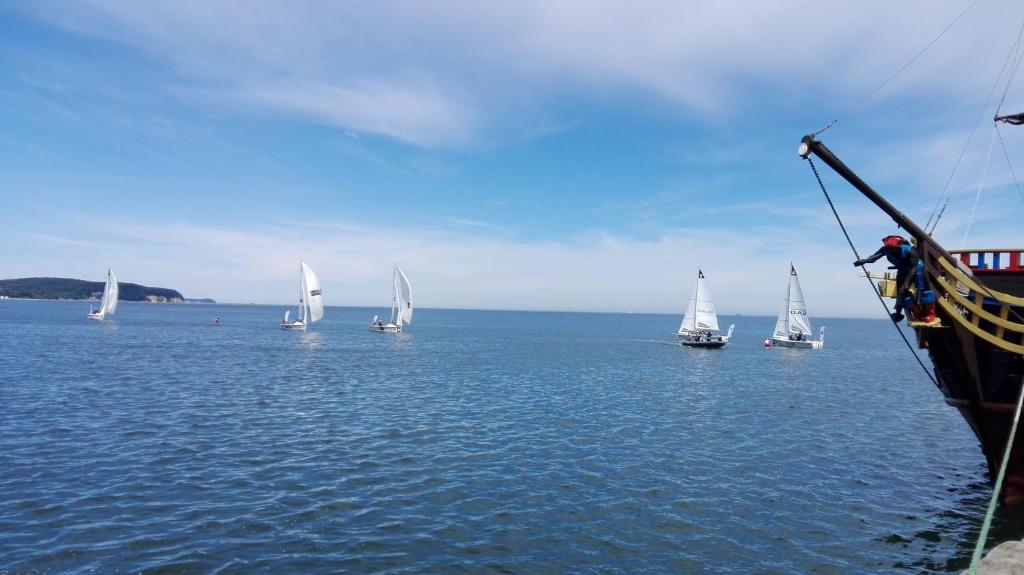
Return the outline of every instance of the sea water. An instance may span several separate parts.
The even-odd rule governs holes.
[[[737,326],[733,343],[721,350],[683,348],[672,342],[680,318],[668,315],[416,310],[415,324],[400,336],[366,331],[373,309],[327,308],[325,320],[303,333],[277,329],[285,307],[122,303],[112,320],[86,320],[87,302],[0,301],[0,573],[216,572],[223,573],[756,573],[955,572],[965,566],[990,494],[982,455],[968,426],[925,376],[887,320],[823,319],[828,335],[822,351],[767,349],[761,345],[775,324],[770,317],[722,317]],[[1020,521],[1000,515],[994,539],[1021,537]]]

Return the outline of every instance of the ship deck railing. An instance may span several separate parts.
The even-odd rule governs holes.
[[[976,336],[1002,349],[1013,353],[1024,354],[1024,321],[1019,320],[1024,314],[1020,311],[1024,306],[1024,299],[989,288],[974,276],[974,271],[991,270],[1022,271],[1022,249],[966,250],[952,252],[957,259],[952,261],[937,250],[931,242],[924,242],[922,252],[926,269],[943,316],[965,328]]]
[[[973,271],[978,271],[983,273],[1004,272],[1024,272],[1024,252],[1019,248],[988,248],[984,249],[973,249],[951,250],[950,254],[956,257]]]

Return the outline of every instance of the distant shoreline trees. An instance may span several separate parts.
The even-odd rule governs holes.
[[[0,280],[0,296],[6,296],[10,298],[37,299],[77,300],[101,299],[105,283],[68,278],[32,277]],[[144,301],[178,303],[187,301],[209,303],[216,303],[209,299],[187,300],[179,291],[166,288],[144,286],[132,283],[118,282],[120,301]]]

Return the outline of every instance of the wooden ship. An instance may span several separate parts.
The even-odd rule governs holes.
[[[1006,449],[1024,379],[1024,248],[975,249],[947,251],[924,230],[875,191],[813,136],[804,136],[799,151],[802,157],[816,156],[870,200],[913,238],[936,298],[936,314],[942,325],[925,326],[909,324],[915,329],[918,347],[927,350],[936,380],[948,404],[958,409],[976,435],[987,460],[990,480],[994,483]],[[1023,428],[1012,445],[1000,496],[1004,502],[1024,504],[1024,432]],[[897,297],[895,281],[885,279],[880,285],[882,296]]]

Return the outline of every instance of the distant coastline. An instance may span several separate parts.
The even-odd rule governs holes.
[[[99,300],[103,295],[104,282],[93,282],[71,278],[33,277],[0,280],[0,299],[33,300],[78,301]],[[119,292],[118,300],[157,303],[217,303],[213,300],[208,298],[185,298],[179,291],[168,288],[144,286],[132,283],[118,282]]]

